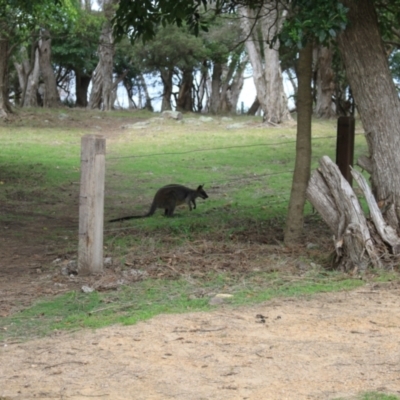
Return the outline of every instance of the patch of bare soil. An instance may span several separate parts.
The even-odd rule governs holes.
[[[400,285],[373,285],[353,291],[318,295],[310,299],[278,299],[257,306],[235,309],[222,307],[214,312],[177,315],[163,315],[130,327],[113,326],[95,331],[56,334],[52,337],[2,347],[0,351],[0,397],[11,399],[128,399],[255,399],[329,399],[352,396],[363,391],[381,391],[400,395],[399,359],[400,355]]]

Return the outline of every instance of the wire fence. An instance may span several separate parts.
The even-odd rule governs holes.
[[[202,180],[197,184],[202,184],[214,191],[213,198],[220,201],[226,198],[235,202],[235,188],[251,190],[259,194],[254,196],[254,205],[246,203],[245,210],[260,209],[260,203],[264,202],[269,208],[282,207],[286,208],[289,201],[296,148],[296,140],[281,140],[281,141],[210,147],[203,147],[173,151],[123,155],[118,156],[114,153],[108,154],[106,160],[106,210],[114,215],[119,213],[132,212],[132,214],[139,214],[147,210],[157,189],[169,183],[171,174],[170,170],[185,166],[187,160],[178,157],[194,154],[207,154],[210,160],[218,160],[221,152],[236,152],[229,160],[234,164],[235,156],[237,161],[246,151],[253,153],[255,149],[285,147],[287,152],[275,151],[275,159],[264,159],[259,155],[245,168],[238,168],[239,173],[218,173],[218,167],[215,174],[202,174]],[[123,165],[130,159],[137,159],[139,164],[141,159],[151,159],[166,160],[164,170],[159,174],[149,172],[147,168],[134,165],[131,182],[126,183],[127,172],[120,173],[125,183],[116,178],[119,170],[123,169],[119,164]],[[336,150],[336,135],[312,137],[314,151],[312,157],[314,167],[322,155],[326,154],[328,148],[332,158]],[[174,182],[187,185],[187,177],[178,172],[179,179]],[[106,228],[106,232],[130,229],[131,227]],[[228,165],[221,163],[219,167],[235,168],[234,165]],[[264,171],[259,168],[257,162],[265,165]],[[273,188],[268,184],[274,179]],[[258,187],[264,185],[263,190]],[[191,177],[191,171],[187,174]],[[221,196],[223,192],[226,197]],[[119,205],[117,199],[121,200]]]

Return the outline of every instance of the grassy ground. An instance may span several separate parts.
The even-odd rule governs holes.
[[[11,123],[0,125],[0,138],[2,145],[0,167],[0,202],[2,209],[0,220],[7,229],[8,236],[22,243],[32,241],[52,246],[56,255],[67,261],[76,258],[79,191],[80,139],[83,134],[102,133],[107,137],[105,219],[146,212],[157,188],[169,183],[180,183],[194,188],[203,183],[210,197],[205,201],[199,200],[197,209],[191,212],[184,208],[177,211],[176,217],[169,219],[158,213],[151,218],[105,225],[105,255],[113,258],[112,272],[126,279],[117,291],[97,292],[88,295],[74,292],[35,305],[3,320],[2,324],[7,327],[0,337],[41,335],[55,329],[103,326],[114,323],[129,324],[162,313],[210,309],[210,298],[219,293],[232,294],[232,299],[226,301],[233,305],[264,301],[276,296],[308,295],[321,291],[350,289],[363,284],[363,279],[330,270],[331,234],[307,204],[304,240],[296,249],[286,249],[282,244],[283,232],[295,155],[295,123],[277,128],[265,128],[257,117],[236,117],[231,120],[215,117],[211,122],[202,122],[197,115],[185,115],[182,122],[154,118],[154,114],[118,112],[107,114],[95,112],[62,110],[51,113],[37,110],[22,114]],[[313,168],[317,167],[318,158],[326,154],[334,158],[336,141],[336,121],[317,121],[313,122]],[[358,129],[356,137],[356,157],[366,152],[365,140]],[[368,275],[383,280],[393,279],[392,275],[377,273]],[[60,267],[48,264],[46,270],[56,275]],[[232,124],[242,124],[239,129]]]

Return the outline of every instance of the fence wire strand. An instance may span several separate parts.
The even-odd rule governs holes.
[[[222,147],[208,148],[202,148],[189,150],[178,152],[149,153],[125,156],[111,157],[107,157],[107,160],[112,160],[132,158],[138,158],[159,156],[174,155],[180,155],[201,152],[216,151],[245,148],[274,146],[292,144],[296,144],[296,140],[292,140],[290,141],[279,142],[271,143],[263,143],[244,145],[239,145]],[[316,140],[333,139],[337,136],[325,136],[323,137],[315,137],[311,139]]]

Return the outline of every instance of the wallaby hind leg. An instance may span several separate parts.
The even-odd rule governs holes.
[[[174,213],[175,207],[176,206],[170,206],[169,208],[164,211],[166,211],[165,215],[169,217],[172,217]]]

